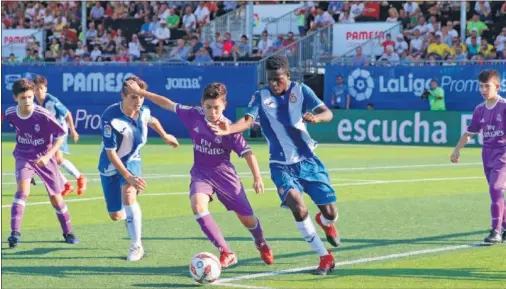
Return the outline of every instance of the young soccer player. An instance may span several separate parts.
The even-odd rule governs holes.
[[[63,181],[54,156],[64,141],[65,132],[54,117],[45,109],[34,104],[34,94],[35,86],[33,82],[27,79],[18,79],[13,85],[14,100],[18,103],[16,107],[11,107],[6,110],[5,119],[16,129],[16,146],[13,153],[15,159],[16,169],[17,191],[11,209],[11,228],[12,232],[8,240],[9,247],[14,248],[20,243],[21,224],[27,199],[30,192],[30,184],[35,173],[39,176],[45,185],[51,203],[55,210],[62,229],[65,242],[71,244],[78,244],[79,241],[72,232],[72,227],[69,212],[61,193],[63,189]]]
[[[258,115],[262,129],[269,145],[271,178],[276,186],[283,207],[288,207],[292,212],[299,230],[314,252],[320,255],[320,261],[316,274],[326,275],[336,266],[331,251],[327,251],[316,231],[306,206],[303,201],[302,192],[305,191],[319,208],[320,212],[316,216],[316,221],[324,231],[330,244],[336,247],[340,244],[339,236],[334,224],[338,217],[335,192],[332,187],[325,167],[313,151],[316,147],[316,143],[309,135],[304,122],[310,123],[327,122],[331,120],[333,116],[332,112],[320,101],[308,86],[291,81],[288,62],[286,58],[275,54],[266,60],[268,86],[259,89],[253,96],[249,104],[249,109],[245,117],[231,125],[226,122],[221,122],[217,124],[210,124],[211,129],[219,136],[239,133],[248,129]]]
[[[76,143],[79,139],[79,135],[75,129],[73,119],[70,112],[62,103],[59,99],[47,92],[47,79],[42,76],[38,75],[34,77],[35,89],[35,96],[39,104],[50,112],[64,129],[65,132],[64,141],[60,149],[55,155],[57,163],[62,167],[70,174],[77,179],[77,194],[80,195],[84,194],[87,186],[87,179],[71,162],[63,157],[63,154],[70,154],[67,141],[69,128],[73,139]],[[62,173],[64,181],[64,189],[61,196],[64,196],[72,192],[74,189]]]
[[[256,247],[259,251],[262,259],[267,264],[272,264],[274,260],[273,253],[265,241],[262,228],[259,220],[254,214],[242,184],[230,160],[230,154],[232,150],[245,159],[254,177],[254,189],[257,194],[263,193],[263,182],[259,170],[257,161],[251,150],[241,134],[236,134],[225,137],[215,136],[206,123],[215,123],[220,120],[228,121],[222,114],[226,106],[226,99],[227,91],[225,85],[218,83],[211,83],[205,87],[201,103],[203,107],[189,107],[178,104],[169,99],[141,89],[131,82],[129,88],[135,94],[142,95],[161,107],[176,113],[190,133],[193,142],[194,152],[194,164],[191,170],[190,196],[192,210],[199,225],[211,243],[220,250],[220,263],[224,269],[238,262],[236,254],[231,251],[222,234],[219,227],[209,213],[208,204],[212,199],[214,191],[227,210],[235,212],[238,218],[253,236]]]
[[[483,241],[492,244],[506,241],[506,208],[504,194],[506,186],[506,100],[499,96],[498,92],[500,88],[500,77],[498,72],[494,70],[484,70],[478,76],[480,91],[485,101],[477,106],[474,111],[471,122],[466,131],[461,138],[451,156],[451,161],[455,163],[459,162],[460,151],[471,139],[474,135],[481,132],[483,136],[483,141],[482,158],[485,175],[489,185],[489,191],[491,199],[491,229],[490,233]],[[501,225],[503,233],[501,237]]]
[[[102,115],[102,142],[103,148],[100,156],[98,168],[101,175],[101,181],[107,208],[111,219],[115,221],[126,219],[128,233],[131,239],[131,244],[127,261],[139,261],[144,255],[144,250],[141,240],[142,212],[137,200],[137,194],[145,190],[147,184],[141,177],[141,160],[140,149],[147,142],[148,126],[155,130],[164,140],[168,144],[174,147],[179,147],[177,139],[173,136],[166,133],[158,120],[152,116],[148,107],[143,105],[144,97],[135,93],[131,93],[126,90],[126,83],[130,81],[135,82],[139,87],[146,88],[146,83],[137,77],[129,77],[124,81],[121,95],[122,101],[108,107]]]

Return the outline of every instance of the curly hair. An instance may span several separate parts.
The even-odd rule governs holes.
[[[275,70],[282,69],[286,71],[289,71],[289,67],[288,60],[285,56],[279,55],[273,55],[268,58],[266,62],[266,66],[267,70]]]
[[[226,100],[227,90],[226,86],[222,83],[216,82],[215,82],[208,84],[205,88],[202,97],[203,102],[204,101],[210,99],[217,99],[222,98],[220,99]]]

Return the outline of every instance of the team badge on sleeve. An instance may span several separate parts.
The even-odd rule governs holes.
[[[112,130],[111,126],[107,124],[108,125],[104,125],[104,137],[110,138],[112,135]]]

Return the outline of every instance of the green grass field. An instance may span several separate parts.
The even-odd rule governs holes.
[[[319,259],[302,239],[288,210],[279,208],[279,201],[268,173],[268,152],[265,143],[251,142],[265,177],[266,191],[264,195],[256,195],[249,189],[248,194],[256,213],[262,221],[266,237],[276,255],[276,263],[270,266],[264,265],[252,243],[251,237],[231,212],[226,212],[220,203],[214,201],[209,207],[232,248],[238,254],[239,264],[222,272],[220,288],[236,287],[241,288],[506,288],[506,244],[491,246],[470,246],[486,237],[490,223],[488,190],[482,173],[480,149],[464,149],[459,166],[448,163],[451,148],[374,146],[321,145],[316,151],[327,167],[338,196],[339,218],[338,224],[342,237],[342,246],[334,250],[338,267],[330,276],[316,276],[304,268],[317,265]],[[2,283],[4,288],[182,288],[197,286],[189,276],[188,265],[192,255],[201,251],[217,252],[204,236],[191,213],[188,196],[188,173],[193,159],[191,146],[187,141],[178,149],[173,149],[154,139],[143,149],[144,173],[149,188],[139,197],[143,215],[143,240],[148,256],[138,263],[126,263],[125,258],[130,244],[123,221],[116,224],[108,219],[96,167],[100,146],[98,137],[84,137],[80,144],[70,146],[73,154],[68,157],[91,179],[86,194],[79,197],[74,194],[67,198],[75,232],[82,242],[75,246],[63,244],[60,228],[42,185],[33,186],[23,222],[22,242],[16,250],[9,249],[6,240],[10,232],[10,206],[16,189],[15,185],[12,136],[7,136],[2,143]],[[251,188],[251,180],[245,161],[234,157],[233,161],[247,188]],[[306,196],[312,216],[318,211]]]

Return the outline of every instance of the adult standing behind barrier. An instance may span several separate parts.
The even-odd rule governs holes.
[[[445,100],[445,94],[444,90],[440,87],[438,86],[438,82],[436,79],[432,79],[430,83],[430,89],[426,91],[422,94],[422,98],[427,99],[428,99],[431,111],[446,111]]]
[[[344,83],[343,76],[339,74],[336,78],[336,86],[335,84],[332,90],[331,107],[334,109],[349,109],[350,107],[350,95],[348,90],[348,86]]]

